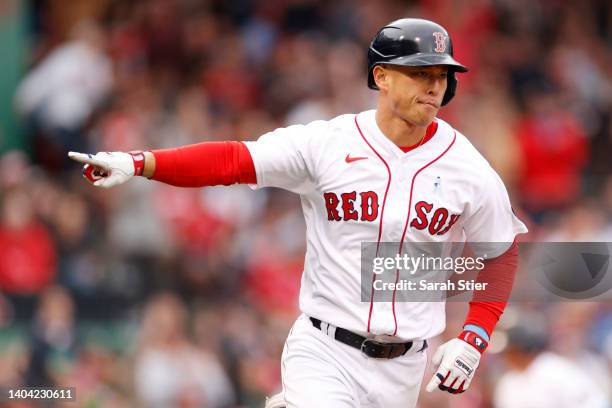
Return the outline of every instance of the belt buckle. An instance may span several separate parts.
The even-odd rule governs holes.
[[[404,355],[415,345],[414,342],[403,343],[387,343],[378,341],[374,339],[365,339],[361,345],[361,351],[367,356],[372,358],[387,359],[393,359]],[[426,347],[426,342],[424,346],[420,351],[424,350]],[[368,348],[368,344],[374,345]]]
[[[386,358],[388,357],[378,355],[377,352],[379,349],[377,350],[378,347],[383,347],[386,345],[382,343],[373,339],[366,338],[362,343],[360,349],[362,353],[369,357],[374,358]],[[370,349],[368,347],[371,343]]]

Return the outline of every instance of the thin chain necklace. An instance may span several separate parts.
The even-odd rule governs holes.
[[[422,137],[420,141],[416,147],[415,148],[415,149],[422,145],[423,142],[427,134],[427,130],[426,132]]]
[[[406,147],[409,148],[411,150],[413,150],[421,146],[422,145],[425,138],[427,134],[427,130],[426,132],[422,137],[420,141],[416,146],[412,147]]]

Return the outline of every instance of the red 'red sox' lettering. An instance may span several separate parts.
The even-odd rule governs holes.
[[[360,193],[361,201],[361,210],[362,208],[361,217],[361,221],[367,221],[371,222],[377,219],[378,213],[378,197],[376,193],[371,191]]]
[[[354,191],[347,193],[341,193],[342,201],[342,208],[344,216],[344,220],[358,220],[359,216],[357,212],[354,208],[354,203],[357,197],[357,193]]]
[[[334,193],[324,193],[324,198],[326,206],[329,221],[339,221],[342,219],[339,214],[337,207],[339,202],[338,196]]]
[[[378,197],[376,193],[372,191],[362,192],[358,194],[356,191],[341,193],[339,198],[336,193],[328,192],[323,194],[327,212],[328,221],[363,221],[372,222],[376,220],[378,216],[379,206]]]
[[[430,204],[424,201],[420,201],[415,204],[415,209],[417,217],[412,220],[410,225],[418,230],[422,230],[426,228],[428,224],[427,214],[432,210],[434,204]]]
[[[424,201],[420,201],[415,204],[416,217],[411,220],[410,225],[412,227],[419,230],[423,230],[427,228],[429,233],[432,235],[442,235],[448,232],[460,217],[460,214],[450,214],[447,208],[441,207],[436,209],[429,219],[428,216],[432,211],[434,207],[433,205]]]

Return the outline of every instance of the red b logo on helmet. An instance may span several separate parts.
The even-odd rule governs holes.
[[[434,49],[435,52],[439,52],[441,53],[445,51],[446,49],[446,37],[444,33],[440,32],[434,32],[433,35],[435,39],[436,46]]]

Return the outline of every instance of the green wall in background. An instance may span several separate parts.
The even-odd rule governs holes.
[[[26,0],[0,0],[0,154],[12,149],[27,149],[27,144],[23,132],[13,108],[13,99],[16,87],[22,77],[29,48],[27,25],[27,13],[28,5]]]

